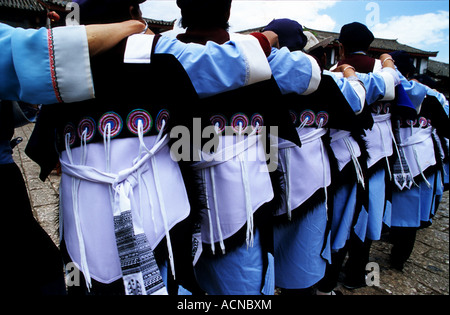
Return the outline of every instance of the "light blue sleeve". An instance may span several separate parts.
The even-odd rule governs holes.
[[[320,82],[321,71],[315,60],[310,56],[300,51],[295,51],[291,52],[285,47],[279,49],[273,48],[271,54],[268,58],[269,64],[272,70],[273,76],[283,94],[288,94],[293,93],[306,95],[314,92],[317,88]]]
[[[386,90],[385,82],[382,76],[378,75],[375,73],[360,73],[356,73],[358,77],[363,83],[365,87],[366,91],[366,102],[370,105],[377,101],[381,99],[385,96]]]
[[[11,40],[11,36],[14,31],[12,27],[0,23],[0,99],[11,100],[18,100],[18,93],[20,88],[17,76],[14,67],[12,56]]]
[[[421,105],[425,97],[427,92],[425,86],[422,84],[415,81],[408,81],[397,69],[397,72],[399,75],[401,83],[405,91],[416,109],[420,108]]]
[[[155,53],[165,53],[174,55],[182,65],[186,71],[195,89],[200,97],[206,97],[235,89],[241,87],[246,83],[247,69],[245,61],[237,46],[231,41],[221,45],[219,45],[213,42],[209,42],[205,45],[195,44],[186,44],[181,42],[174,38],[163,36],[158,40],[155,49]]]
[[[323,72],[324,75],[328,75],[332,77],[340,89],[350,106],[355,113],[359,113],[362,111],[363,107],[364,104],[361,104],[361,100],[358,94],[347,79],[343,78],[344,77],[339,78],[332,72],[325,70]]]
[[[47,31],[44,27],[38,30],[16,28],[0,23],[0,99],[9,100],[21,100],[32,104],[51,103],[56,103],[57,101],[53,87],[50,69],[50,64]]]

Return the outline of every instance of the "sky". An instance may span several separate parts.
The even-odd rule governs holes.
[[[366,24],[377,38],[395,39],[400,43],[427,51],[440,51],[434,60],[449,63],[449,1],[433,0],[424,1],[412,0],[384,0],[380,1],[360,0],[324,1],[310,0],[272,0],[268,1],[250,0],[233,0],[230,21],[230,32],[266,26],[273,18],[289,18],[297,21],[305,27],[309,28],[338,33],[343,25],[356,21]],[[168,21],[179,20],[181,15],[175,0],[149,0],[141,5],[144,17]],[[176,21],[173,33],[182,32]]]

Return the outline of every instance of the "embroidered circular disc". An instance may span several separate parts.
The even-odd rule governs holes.
[[[424,127],[428,126],[428,122],[426,118],[424,117],[420,117],[419,119],[419,123],[420,127]]]
[[[317,112],[316,121],[317,126],[319,126],[323,127],[327,124],[329,117],[328,113],[324,111],[322,111],[318,113]]]
[[[407,120],[407,122],[408,126],[412,126],[416,125],[417,121],[417,120],[412,121],[414,120]]]
[[[156,120],[156,127],[158,131],[162,131],[161,130],[163,126],[163,122],[165,122],[166,126],[170,118],[170,114],[168,110],[166,109],[162,109],[158,114]]]
[[[225,129],[227,124],[227,120],[226,119],[223,115],[219,114],[212,116],[210,119],[211,124],[217,128],[218,133],[222,133]]]
[[[86,132],[86,142],[88,142],[94,138],[95,132],[96,124],[93,118],[89,117],[84,117],[80,122],[78,126],[78,135],[82,140],[83,138],[83,132],[87,131]]]
[[[262,128],[264,125],[264,120],[262,115],[258,113],[256,113],[252,115],[251,122],[252,129],[255,130],[257,127],[257,132],[259,132]]]
[[[70,123],[66,125],[64,129],[64,135],[67,136],[65,135],[69,134],[69,145],[73,145],[75,142],[76,137],[76,133],[75,128],[73,124]]]
[[[314,124],[315,120],[315,115],[313,111],[309,110],[305,110],[301,113],[300,118],[300,122],[303,123],[304,121],[306,126],[310,126]]]
[[[239,133],[241,130],[241,132],[245,132],[249,124],[249,120],[247,116],[245,114],[241,113],[236,113],[238,114],[233,115],[231,119],[231,125],[234,131]]]
[[[107,125],[109,125],[111,130],[110,134],[111,138],[113,138],[117,136],[121,131],[123,126],[123,122],[122,119],[117,113],[113,112],[106,112],[100,119],[98,125],[98,129],[100,133],[104,136],[105,134]]]
[[[289,113],[291,117],[292,121],[293,124],[296,125],[298,121],[298,116],[296,112],[292,110],[290,110]]]
[[[153,123],[151,115],[146,111],[142,109],[136,109],[131,112],[130,113],[127,118],[127,127],[130,132],[136,135],[138,135],[138,127],[140,121],[142,124],[143,129],[143,133],[144,135],[148,133],[151,129]]]

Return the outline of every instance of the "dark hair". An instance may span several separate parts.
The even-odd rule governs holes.
[[[405,77],[412,76],[416,71],[416,69],[413,63],[413,59],[411,57],[406,51],[402,50],[400,50],[389,53],[394,60],[397,68]]]
[[[307,43],[307,38],[303,31],[303,27],[297,21],[285,18],[280,19],[274,19],[264,28],[264,32],[269,30],[275,32],[278,36],[279,43],[280,47],[287,47],[291,51],[295,51],[303,49]]]
[[[228,30],[229,26],[228,19],[232,0],[177,0],[177,4],[181,11],[182,17],[180,23],[183,28],[196,27],[219,27]]]
[[[81,24],[106,23],[112,23],[125,21],[130,19],[130,15],[129,8],[131,6],[138,8],[140,3],[144,2],[146,0],[74,0],[80,5],[80,19]]]
[[[358,22],[355,22],[344,25],[341,29],[340,34],[338,41],[344,46],[346,53],[350,53],[358,51],[368,51],[369,48],[374,39],[374,34],[363,24]]]

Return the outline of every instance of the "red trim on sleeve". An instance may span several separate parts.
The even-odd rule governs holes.
[[[257,32],[253,32],[255,33],[251,33],[250,35],[254,36],[259,42],[267,58],[271,53],[271,45],[269,41],[266,36],[261,33]]]
[[[52,83],[55,94],[57,101],[61,103],[63,102],[59,89],[57,81],[57,79],[55,67],[55,57],[54,52],[53,37],[52,30],[48,28],[48,37],[47,35],[49,54],[50,70]]]

